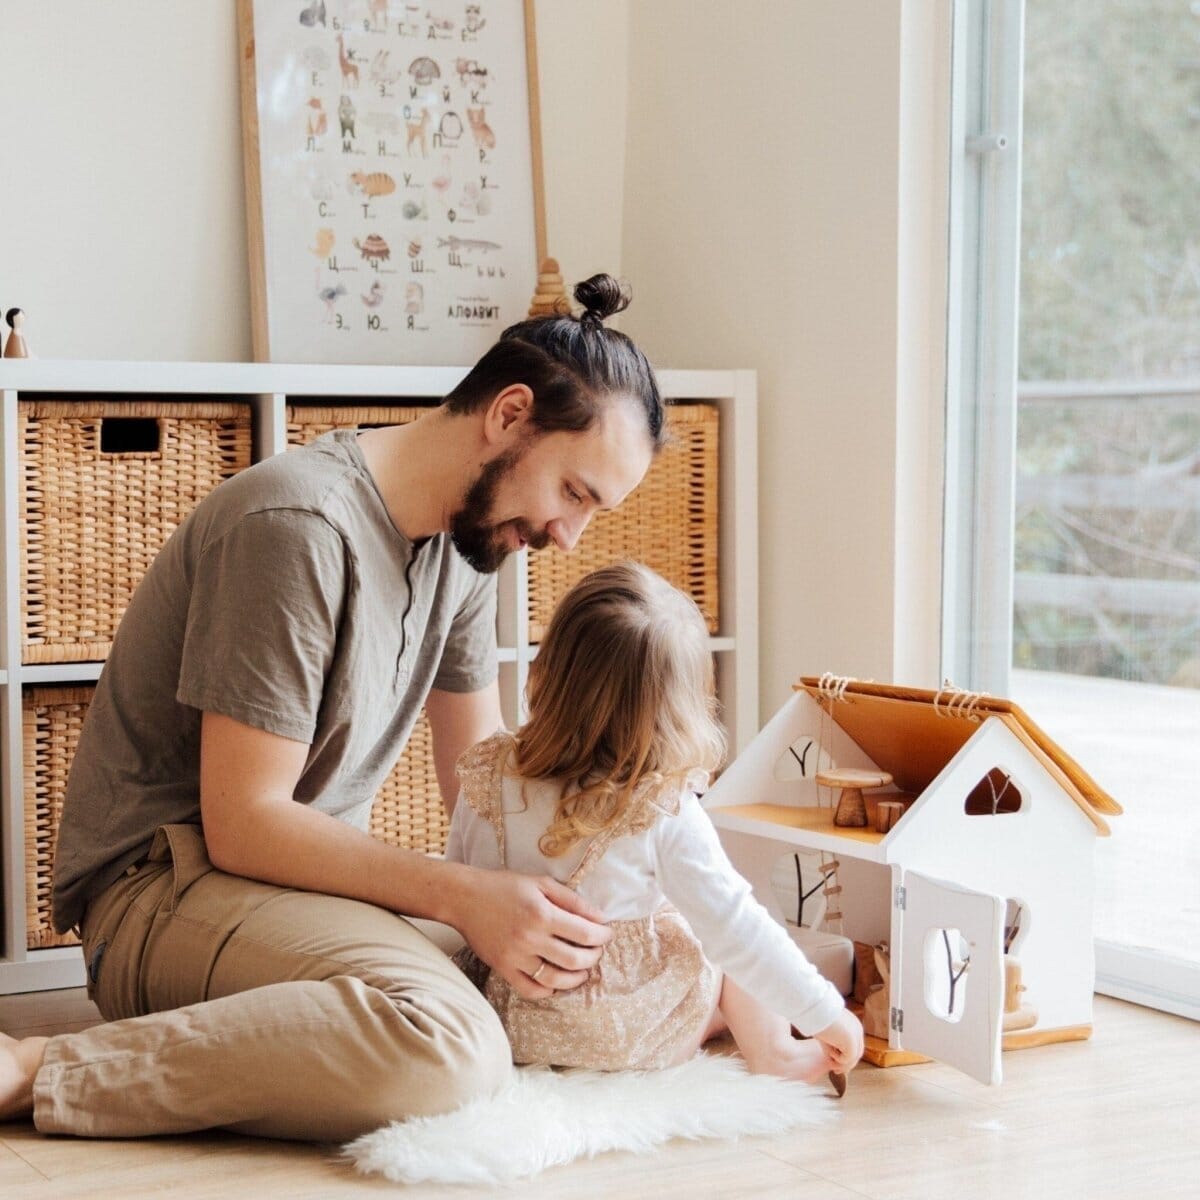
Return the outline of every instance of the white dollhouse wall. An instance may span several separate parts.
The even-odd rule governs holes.
[[[877,765],[833,722],[805,692],[794,693],[702,799],[706,809],[754,803],[768,803],[799,807],[817,806],[819,802],[815,773],[828,766],[876,769]],[[888,866],[839,855],[844,936],[874,945],[889,940],[891,872]],[[798,850],[805,854],[809,847],[768,839],[760,829],[748,834],[722,825],[720,837],[734,865],[751,884],[756,897],[780,923],[796,920],[794,907],[785,917],[775,882],[782,858],[789,859]],[[803,768],[789,750],[795,742],[803,760]],[[812,749],[805,755],[803,745],[811,739]]]
[[[1019,931],[1008,953],[1021,967],[1025,1002],[1037,1010],[1035,1032],[1091,1025],[1094,972],[1092,929],[1094,825],[1061,781],[1001,718],[992,716],[947,731],[962,741],[892,830],[877,841],[863,842],[831,826],[792,826],[770,814],[746,811],[745,806],[828,807],[837,797],[817,795],[816,765],[897,771],[896,762],[876,762],[804,691],[797,691],[704,797],[734,866],[749,880],[757,897],[779,921],[785,918],[776,890],[781,856],[827,854],[838,858],[843,935],[872,945],[885,941],[907,955],[903,1003],[912,1006],[914,990],[924,998],[920,1013],[909,1012],[910,1026],[942,1018],[948,985],[941,930],[948,930],[954,954],[970,952],[976,959],[958,986],[963,1001],[943,1027],[946,1042],[969,1035],[967,1028],[950,1028],[964,1020],[974,1028],[970,1073],[999,1082],[999,1026],[1003,993],[1002,939],[1007,901],[1021,904]],[[1007,776],[1022,798],[1018,812],[967,813],[966,800],[995,767]],[[928,881],[909,915],[894,907],[895,885],[911,874],[915,888]],[[891,1045],[920,1049],[915,1039],[892,1033]],[[892,1004],[900,1003],[901,978],[892,971]],[[972,930],[973,947],[954,941],[959,930]],[[893,739],[885,758],[903,752],[903,739]]]
[[[890,938],[887,914],[892,871],[889,866],[852,859],[841,859],[840,876],[843,887],[843,926],[855,940],[875,945]],[[822,891],[813,891],[820,886],[819,853],[798,846],[788,847],[777,846],[772,855],[770,890],[790,925],[796,924],[815,929],[822,927],[826,906]],[[799,899],[801,884],[808,897],[801,906]],[[800,874],[797,879],[796,856],[799,860]]]
[[[925,791],[885,841],[888,860],[930,877],[958,882],[979,891],[1022,903],[1020,931],[1008,954],[1020,963],[1028,1001],[1038,1010],[1037,1029],[1050,1029],[1091,1023],[1094,970],[1092,922],[1094,884],[1093,871],[1095,827],[1031,751],[999,719],[989,718]],[[1009,776],[1021,795],[1021,810],[990,815],[967,815],[963,804],[973,788],[996,766]]]
[[[869,768],[876,766],[866,755],[805,692],[795,692],[751,742],[726,769],[704,798],[705,808],[759,802],[815,806],[818,802],[816,772],[828,765]],[[791,744],[809,737],[817,744],[801,766],[788,751]]]

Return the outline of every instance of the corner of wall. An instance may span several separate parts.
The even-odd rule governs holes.
[[[951,8],[948,0],[904,0],[900,31],[899,179],[898,204],[896,471],[895,475],[893,631],[892,679],[917,686],[936,686],[941,677],[941,634],[948,260],[949,133],[951,52]]]

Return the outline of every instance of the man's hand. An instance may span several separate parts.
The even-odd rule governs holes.
[[[471,870],[452,922],[478,956],[510,983],[522,998],[539,999],[581,985],[612,935],[601,915],[574,892],[550,877],[532,877],[508,871],[479,870]]]

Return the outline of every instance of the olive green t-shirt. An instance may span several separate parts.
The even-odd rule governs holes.
[[[54,925],[61,933],[80,921],[86,902],[146,853],[158,825],[199,822],[199,745],[201,714],[208,710],[310,746],[294,799],[366,829],[372,798],[400,755],[431,687],[458,693],[481,690],[496,678],[495,577],[480,575],[463,560],[445,533],[414,545],[395,528],[351,431],[337,431],[299,450],[268,459],[219,486],[184,521],[159,554],[131,600],[100,678],[70,771],[54,867]]]

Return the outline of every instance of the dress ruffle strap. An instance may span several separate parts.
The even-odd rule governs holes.
[[[506,864],[502,810],[502,783],[505,764],[516,742],[511,732],[502,731],[475,745],[462,754],[456,764],[456,771],[465,800],[476,813],[492,825],[496,833],[501,862]]]
[[[678,783],[657,778],[648,778],[639,783],[635,788],[628,807],[622,818],[614,825],[596,835],[566,885],[576,889],[583,879],[603,856],[611,845],[621,837],[637,835],[650,829],[662,815],[673,816],[680,811],[681,797]]]

